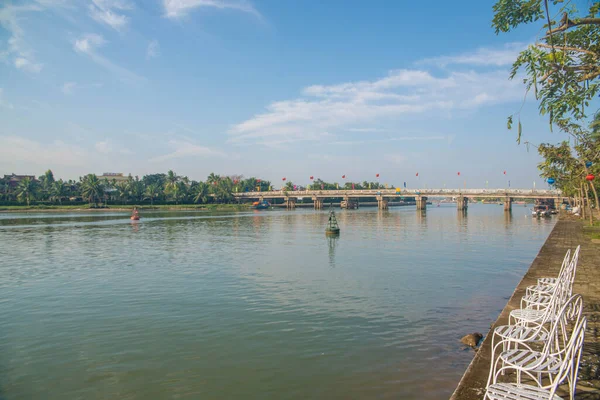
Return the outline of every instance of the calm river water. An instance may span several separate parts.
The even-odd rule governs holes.
[[[0,400],[31,399],[386,399],[445,399],[451,394],[474,353],[460,346],[459,337],[475,331],[487,332],[553,227],[554,219],[536,220],[529,217],[529,208],[514,204],[512,216],[506,216],[499,205],[471,205],[466,215],[458,214],[455,205],[430,206],[425,216],[408,206],[381,212],[374,208],[337,212],[342,234],[334,240],[323,235],[328,213],[309,210],[230,213],[183,212],[143,213],[141,222],[132,222],[125,213],[54,213],[0,214]]]

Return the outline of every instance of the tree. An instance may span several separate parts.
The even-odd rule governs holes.
[[[62,204],[62,199],[66,197],[68,194],[68,188],[66,184],[61,179],[59,180],[54,182],[51,188],[51,199],[60,203],[58,204]]]
[[[155,199],[159,197],[162,191],[162,190],[158,183],[152,183],[146,187],[144,194],[146,199],[150,199],[152,205],[153,205],[154,198]]]
[[[99,199],[101,199],[104,193],[104,189],[101,182],[95,174],[88,174],[82,179],[81,186],[81,193],[84,198],[88,200],[89,204],[93,202],[95,206],[96,206]]]
[[[35,199],[36,194],[38,185],[36,181],[28,177],[26,177],[20,181],[17,187],[17,198],[21,201],[25,200],[28,206],[30,205],[30,201]]]
[[[172,189],[178,181],[179,179],[177,175],[171,170],[169,170],[165,179],[165,190]]]
[[[600,76],[600,20],[598,16],[600,5],[598,1],[591,2],[585,13],[579,12],[573,3],[560,0],[552,1],[554,8],[549,7],[547,0],[498,0],[493,8],[494,14],[492,24],[497,33],[509,31],[521,25],[543,20],[545,35],[537,42],[521,52],[513,65],[510,76],[511,80],[521,71],[525,73],[524,82],[528,93],[532,88],[539,103],[540,114],[549,116],[550,130],[554,124],[571,135],[577,135],[576,131],[584,125],[590,103],[596,96],[600,88],[598,80]],[[517,141],[521,139],[521,122],[519,118]],[[513,115],[508,120],[509,130],[512,126]],[[553,19],[554,14],[561,19]]]
[[[191,191],[193,198],[194,203],[207,203],[209,198],[209,185],[203,182],[196,182],[192,186]]]

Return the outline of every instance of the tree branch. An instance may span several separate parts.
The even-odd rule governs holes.
[[[563,19],[561,26],[554,29],[549,30],[545,33],[548,35],[551,35],[555,33],[564,31],[576,26],[583,25],[600,25],[600,18],[583,18],[573,21],[567,18],[566,21]]]
[[[554,48],[559,49],[565,51],[571,51],[580,52],[591,55],[596,58],[598,57],[598,54],[591,51],[574,47],[564,46],[554,46]],[[545,44],[540,43],[535,45],[542,48],[549,48],[549,49],[553,48],[553,46]]]

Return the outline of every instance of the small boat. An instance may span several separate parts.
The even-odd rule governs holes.
[[[252,204],[252,208],[258,210],[268,209],[271,206],[269,202],[265,200],[264,200],[261,202],[257,201]]]
[[[340,229],[335,216],[333,209],[330,210],[328,222],[326,229],[326,235],[339,235],[340,231]]]
[[[539,218],[546,217],[550,217],[551,213],[549,207],[546,205],[537,205],[539,206],[535,206],[532,210],[532,216],[535,217]]]
[[[357,209],[358,207],[358,202],[351,200],[345,201],[347,200],[342,200],[340,204],[340,208],[345,209]]]
[[[132,220],[139,220],[140,218],[139,214],[137,210],[138,209],[134,209],[130,218]]]

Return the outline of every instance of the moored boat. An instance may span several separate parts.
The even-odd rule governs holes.
[[[257,201],[252,204],[252,208],[258,210],[268,209],[271,206],[269,202],[265,200],[264,200],[261,202]]]
[[[139,220],[140,218],[138,211],[135,207],[130,218],[132,220]]]

